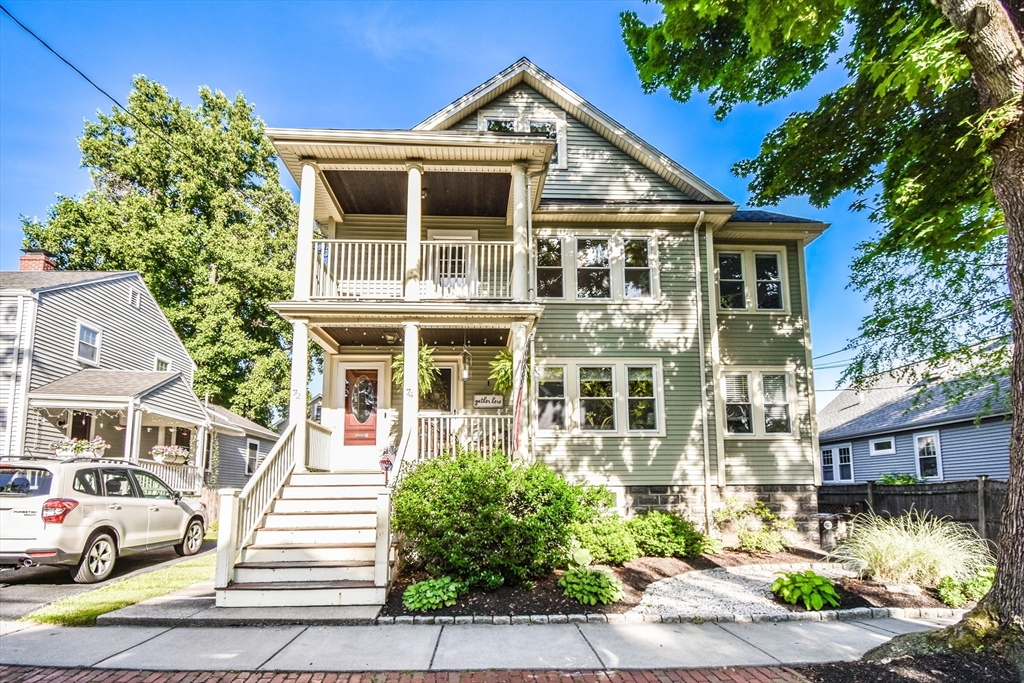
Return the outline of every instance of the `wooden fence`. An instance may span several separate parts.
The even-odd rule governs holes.
[[[818,491],[818,513],[846,514],[861,513],[871,510],[880,515],[898,516],[912,509],[939,517],[947,517],[957,522],[971,524],[982,538],[995,542],[999,532],[1001,510],[1007,487],[1007,483],[982,476],[974,480],[914,484],[910,485],[883,485],[870,482],[866,484],[821,486]]]

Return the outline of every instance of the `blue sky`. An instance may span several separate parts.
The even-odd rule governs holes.
[[[746,181],[729,173],[733,162],[756,154],[762,137],[792,112],[813,107],[817,99],[843,79],[838,69],[822,74],[804,91],[769,107],[740,106],[723,123],[715,122],[712,109],[699,95],[683,106],[663,93],[644,95],[619,33],[618,13],[631,8],[648,20],[656,19],[659,7],[633,2],[440,2],[436,3],[228,2],[53,2],[6,0],[3,5],[103,88],[124,102],[134,74],[146,74],[192,105],[202,84],[229,94],[242,92],[269,126],[349,128],[409,128],[524,55],[615,119],[744,206],[748,206]],[[89,189],[89,174],[81,168],[76,141],[85,120],[111,108],[108,100],[5,17],[0,18],[0,270],[16,269],[21,237],[19,215],[43,217],[57,194],[76,195]],[[858,294],[845,289],[855,245],[875,233],[865,216],[847,210],[852,197],[842,197],[831,207],[819,211],[798,198],[784,202],[776,210],[830,222],[833,227],[806,249],[814,355],[837,351],[854,335],[867,308]],[[820,367],[815,382],[819,390],[833,389],[840,370]],[[836,394],[819,391],[819,409]],[[821,366],[850,355],[842,354],[821,360]]]

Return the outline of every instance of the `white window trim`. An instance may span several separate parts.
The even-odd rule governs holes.
[[[789,314],[791,310],[790,292],[788,275],[787,248],[781,245],[760,246],[738,245],[721,245],[714,250],[715,297],[717,310],[723,314],[745,314],[770,315]],[[778,254],[782,289],[782,309],[757,309],[755,256],[761,254]],[[741,254],[745,301],[745,308],[722,308],[719,292],[719,275],[718,256],[722,254]]]
[[[435,359],[435,366],[439,369],[443,368],[452,370],[451,400],[452,410],[449,412],[438,410],[433,410],[419,409],[420,415],[456,415],[463,411],[463,387],[464,383],[461,379],[461,360],[456,357],[437,356]]]
[[[944,480],[943,464],[941,448],[940,431],[936,431],[918,432],[913,434],[914,452],[915,468],[918,479],[925,481],[940,481]],[[936,455],[938,475],[933,477],[925,477],[921,475],[919,448],[919,439],[934,435],[936,447]]]
[[[562,231],[542,230],[537,232],[535,241],[543,239],[556,239],[560,241],[562,249],[563,297],[534,297],[540,301],[585,303],[590,304],[647,304],[661,301],[659,250],[659,234],[651,232],[574,230]],[[611,296],[607,298],[596,298],[578,297],[577,292],[577,239],[609,239],[610,258]],[[625,269],[624,246],[625,240],[645,239],[648,243],[651,278],[651,294],[646,297],[625,297]],[[536,266],[532,278],[533,293],[538,291]],[[531,253],[531,263],[536,263],[536,255]]]
[[[869,451],[870,455],[875,456],[893,455],[896,454],[896,441],[895,437],[885,437],[881,438],[873,439],[869,441]],[[892,447],[888,449],[876,449],[875,444],[887,441],[892,444]]]
[[[128,288],[129,294],[129,305],[134,308],[141,309],[142,299],[142,293],[135,287],[129,284]]]
[[[571,422],[569,417],[571,412],[569,385],[572,380],[569,369],[565,364],[547,361],[537,365],[535,369],[537,373],[534,383],[538,386],[534,391],[534,403],[536,408],[537,420],[536,432],[549,437],[568,433],[571,428]],[[563,392],[560,398],[564,404],[563,415],[563,424],[556,428],[543,428],[539,427],[540,404],[541,400],[555,401],[560,397],[554,397],[542,399],[539,393],[539,382],[541,370],[560,369],[562,373]]]
[[[102,345],[103,331],[100,326],[83,319],[78,319],[76,327],[72,357],[78,362],[95,367],[99,367],[102,354]],[[79,346],[83,327],[95,331],[97,335],[96,342],[96,359],[92,360],[79,356]]]
[[[537,371],[546,367],[564,367],[565,374],[566,428],[559,430],[536,430],[535,434],[538,439],[550,440],[567,437],[606,437],[610,438],[643,437],[662,438],[666,436],[666,419],[663,366],[662,358],[559,358],[538,359],[536,366]],[[609,367],[613,367],[613,397],[615,409],[616,431],[583,430],[580,425],[579,402],[579,368],[584,367]],[[658,430],[628,430],[628,398],[626,370],[628,366],[646,366],[654,369],[655,378],[654,382]],[[536,382],[532,382],[532,396],[536,406],[538,392]]]
[[[162,370],[165,372],[172,372],[173,364],[172,360],[166,357],[159,354],[154,354],[154,363],[153,365],[154,371],[159,371],[158,366],[160,362],[164,362],[167,366],[166,370]]]
[[[252,476],[258,470],[260,462],[260,444],[259,440],[248,438],[246,440],[245,464],[246,472],[246,476]],[[250,472],[250,462],[249,458],[250,448],[252,445],[256,445],[256,456],[254,465],[252,470]]]
[[[568,169],[567,120],[566,112],[560,111],[551,111],[537,107],[527,110],[523,110],[513,113],[503,110],[479,110],[478,115],[478,131],[485,132],[487,127],[486,120],[495,120],[512,121],[515,132],[520,133],[530,133],[530,121],[541,122],[554,122],[556,126],[556,140],[558,151],[558,159],[552,159],[549,168],[563,170]]]
[[[851,484],[855,482],[856,478],[852,443],[840,443],[820,447],[818,457],[822,467],[824,470],[825,464],[821,463],[823,450],[831,450],[833,454],[832,468],[833,472],[833,479],[828,481],[823,478],[823,485]],[[850,467],[851,475],[849,479],[840,479],[841,471],[839,459],[839,448],[848,448],[850,453]]]
[[[795,373],[792,368],[782,367],[745,367],[726,366],[721,368],[721,373],[718,382],[718,397],[722,406],[722,421],[721,430],[725,439],[736,440],[763,440],[800,438],[797,426],[795,379]],[[726,392],[726,376],[735,374],[747,374],[749,378],[749,385],[754,431],[748,434],[729,433],[725,420]],[[790,432],[769,433],[765,432],[764,415],[764,399],[762,374],[786,374],[787,404],[789,408]]]

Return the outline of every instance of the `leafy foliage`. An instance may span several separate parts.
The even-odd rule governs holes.
[[[403,603],[408,609],[415,611],[428,611],[454,605],[459,596],[465,594],[467,590],[465,585],[447,576],[418,582],[411,585],[405,590],[402,597]]]
[[[620,515],[614,513],[600,516],[588,522],[575,523],[571,531],[581,545],[592,553],[593,561],[599,564],[621,565],[640,556],[640,551],[627,523]]]
[[[950,576],[942,577],[937,586],[937,590],[940,600],[944,603],[954,608],[960,608],[968,601],[979,601],[991,588],[994,581],[996,568],[992,565],[983,569],[974,576],[963,581]]]
[[[834,587],[833,581],[810,570],[803,572],[782,573],[772,584],[771,591],[790,604],[796,604],[798,600],[802,600],[806,609],[817,611],[822,609],[826,603],[837,609],[840,604],[840,598]]]
[[[499,393],[507,395],[512,392],[514,385],[514,376],[515,370],[513,360],[513,355],[509,349],[504,348],[499,351],[494,359],[489,363],[490,371],[489,378],[493,383],[494,390]]]
[[[717,542],[696,530],[693,523],[678,514],[655,511],[651,511],[628,520],[627,526],[637,546],[644,555],[663,557],[692,557],[706,553],[717,552],[719,547]]]
[[[920,481],[914,474],[906,473],[888,473],[881,475],[877,481],[878,484],[887,485],[910,485],[918,483]]]
[[[987,544],[972,527],[912,511],[906,514],[891,518],[870,514],[856,516],[850,525],[847,535],[832,552],[832,557],[868,578],[889,583],[913,583],[933,587],[944,577],[960,580],[971,578],[993,563]]]
[[[714,521],[721,527],[731,524],[735,525],[740,549],[751,554],[775,553],[784,551],[786,545],[783,531],[795,529],[795,522],[791,519],[781,519],[762,501],[746,503],[737,498],[728,498],[714,514]]]
[[[418,352],[418,385],[420,396],[427,396],[431,391],[435,380],[440,374],[433,357],[434,349],[426,345],[420,345]],[[404,353],[398,353],[392,361],[392,382],[397,387],[402,387],[404,383],[405,361]]]
[[[393,528],[405,537],[408,558],[435,575],[448,575],[468,584],[495,588],[498,576],[506,583],[522,585],[547,573],[562,562],[570,543],[573,523],[590,521],[609,505],[611,496],[606,489],[570,483],[546,466],[464,451],[422,461],[404,476],[394,494]]]
[[[605,604],[611,604],[621,599],[622,595],[622,588],[620,583],[616,578],[601,570],[586,568],[574,568],[566,571],[559,580],[558,585],[564,589],[564,595],[571,597],[586,605]]]
[[[204,87],[199,90],[200,105],[188,108],[157,83],[137,75],[128,102],[129,114],[118,110],[87,122],[79,143],[83,164],[91,173],[94,188],[78,198],[60,196],[43,222],[22,217],[26,246],[55,252],[59,269],[138,270],[197,365],[194,386],[197,393],[263,423],[288,403],[290,326],[268,306],[268,302],[290,298],[293,284],[296,214],[293,198],[280,184],[275,152],[251,106],[240,94],[233,99]]]

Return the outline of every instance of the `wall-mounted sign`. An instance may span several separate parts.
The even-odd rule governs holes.
[[[473,408],[499,408],[503,407],[504,401],[503,395],[473,395]]]

